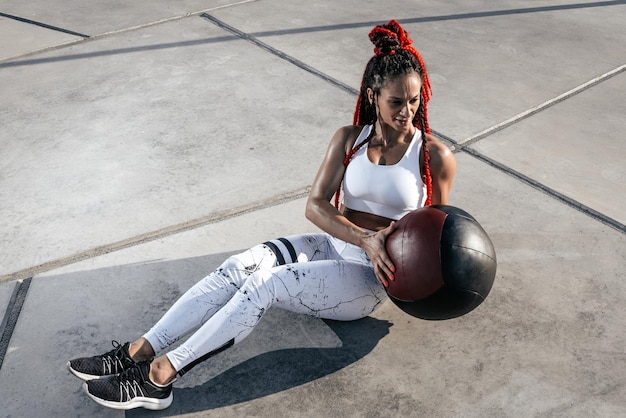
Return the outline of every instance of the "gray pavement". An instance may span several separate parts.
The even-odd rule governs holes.
[[[4,313],[0,327],[0,417],[139,416],[240,417],[626,417],[626,163],[626,47],[626,1],[445,2],[400,0],[384,6],[381,2],[280,0],[101,3],[32,1],[27,4],[0,0],[0,311]],[[492,238],[499,260],[494,288],[484,304],[464,317],[439,323],[414,319],[388,303],[369,318],[351,323],[328,322],[271,309],[248,339],[195,368],[175,384],[173,405],[165,411],[115,411],[99,407],[83,394],[78,380],[64,370],[67,359],[109,350],[111,339],[132,340],[149,328],[183,291],[218,265],[228,255],[274,237],[316,230],[303,216],[306,194],[332,133],[350,121],[362,70],[373,49],[366,36],[373,24],[396,18],[408,29],[428,65],[434,92],[429,111],[432,128],[456,152],[458,171],[450,203],[473,214]]]

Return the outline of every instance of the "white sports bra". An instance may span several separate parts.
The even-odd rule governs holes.
[[[344,174],[343,187],[343,204],[350,209],[382,216],[391,219],[397,220],[411,211],[424,206],[426,199],[426,187],[421,178],[419,157],[422,144],[421,137],[421,132],[417,130],[404,155],[398,163],[391,165],[378,165],[371,162],[367,155],[368,143],[355,153]],[[362,142],[367,139],[372,129],[372,125],[367,125],[362,130],[355,142],[355,147]]]

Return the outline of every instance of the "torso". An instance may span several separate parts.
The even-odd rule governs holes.
[[[349,220],[356,225],[362,228],[373,231],[378,231],[388,227],[393,220],[391,219],[368,213],[354,210],[343,207],[343,215]]]
[[[344,192],[346,192],[346,206],[342,207],[344,216],[357,225],[367,229],[376,231],[387,227],[392,220],[397,220],[413,209],[423,205],[425,198],[425,187],[420,176],[420,149],[422,144],[419,131],[412,136],[408,135],[404,141],[399,141],[391,146],[385,146],[373,138],[371,143],[363,146],[354,156],[346,171],[344,181]],[[355,133],[359,137],[352,141],[355,145],[362,142],[367,136],[369,129],[367,127]]]

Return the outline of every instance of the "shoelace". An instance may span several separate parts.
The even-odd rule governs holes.
[[[138,363],[131,367],[121,372],[117,377],[117,378],[120,383],[125,380],[137,380],[142,383],[146,381],[146,377],[142,371],[142,366],[151,362],[149,361],[144,361]]]
[[[146,378],[146,377],[142,371],[142,367],[145,364],[149,364],[149,362],[141,362],[126,370],[125,370],[116,377],[116,380],[119,384],[120,396],[120,401],[126,401],[138,396],[145,396],[143,388]]]
[[[104,374],[114,374],[118,372],[118,368],[122,369],[124,365],[122,364],[123,350],[124,346],[117,341],[113,340],[112,343],[114,349],[106,353],[102,356],[103,366],[103,370]]]

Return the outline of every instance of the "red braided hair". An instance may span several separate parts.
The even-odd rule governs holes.
[[[365,124],[375,124],[376,118],[375,111],[367,100],[367,89],[372,88],[377,94],[385,79],[395,75],[408,74],[407,63],[402,61],[408,53],[416,62],[410,63],[410,67],[420,75],[422,83],[420,94],[420,105],[412,122],[421,132],[424,166],[424,172],[422,178],[427,190],[425,206],[430,206],[432,202],[432,178],[430,168],[430,154],[427,146],[426,135],[431,133],[428,118],[427,105],[432,94],[430,82],[423,58],[412,45],[412,41],[408,34],[396,20],[391,20],[386,24],[376,26],[368,35],[374,46],[374,57],[368,62],[362,81],[353,119],[353,125],[358,126]],[[371,139],[375,132],[373,128],[370,136],[348,152],[343,163],[346,168],[354,154]],[[335,207],[339,208],[340,185],[335,195]],[[393,68],[394,63],[383,63],[383,61],[394,61],[398,61]],[[373,86],[377,83],[378,87]]]

